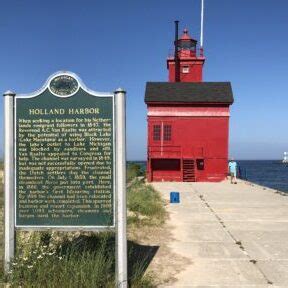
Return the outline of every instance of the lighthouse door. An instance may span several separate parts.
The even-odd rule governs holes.
[[[195,163],[194,159],[183,159],[183,182],[194,182],[196,181],[195,172]]]

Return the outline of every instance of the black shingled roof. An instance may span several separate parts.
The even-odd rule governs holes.
[[[146,82],[145,103],[149,102],[166,102],[189,103],[221,103],[232,104],[234,100],[233,95],[231,84],[230,82]]]

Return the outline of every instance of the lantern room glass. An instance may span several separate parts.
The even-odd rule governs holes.
[[[178,43],[178,49],[181,50],[185,50],[196,51],[196,47],[197,41],[189,40],[179,40]]]

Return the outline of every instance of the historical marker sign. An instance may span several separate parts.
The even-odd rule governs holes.
[[[115,222],[114,167],[114,94],[104,94],[89,91],[81,82],[77,76],[71,73],[58,73],[49,79],[44,88],[36,94],[27,96],[16,96],[15,105],[15,217],[16,227],[113,227]]]
[[[25,95],[17,95],[9,90],[4,93],[4,148],[5,154],[4,163],[5,220],[4,265],[5,273],[9,272],[11,268],[10,264],[15,254],[15,228],[27,230],[33,229],[84,230],[97,231],[108,228],[115,228],[116,234],[116,252],[117,256],[116,275],[116,287],[127,287],[127,247],[126,224],[126,168],[125,91],[119,88],[113,93],[101,93],[89,90],[73,72],[58,72],[50,77],[42,89],[33,94]]]

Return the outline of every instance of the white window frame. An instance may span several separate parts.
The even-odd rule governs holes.
[[[182,66],[182,73],[186,73],[184,74],[189,73],[190,67],[185,65],[186,66]]]

